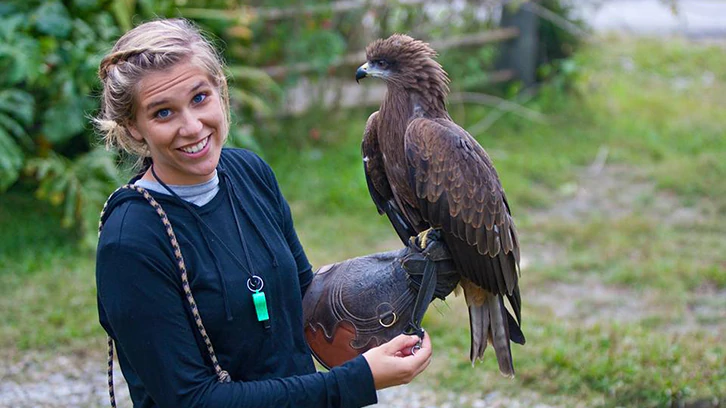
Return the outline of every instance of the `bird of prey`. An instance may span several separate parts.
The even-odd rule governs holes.
[[[518,284],[520,259],[518,237],[507,200],[496,171],[489,156],[474,138],[452,120],[446,109],[446,98],[449,91],[447,74],[435,59],[436,53],[428,44],[405,35],[395,34],[388,38],[374,41],[366,49],[366,62],[356,71],[356,81],[369,77],[383,79],[388,89],[378,111],[373,113],[367,121],[362,144],[363,161],[370,194],[380,214],[386,214],[404,244],[411,237],[429,228],[440,229],[461,277],[460,283],[468,306],[471,335],[470,359],[473,364],[482,357],[488,343],[493,345],[501,373],[509,378],[514,376],[510,340],[523,345],[526,340],[520,328],[521,304]],[[508,310],[503,301],[507,298],[514,316]]]

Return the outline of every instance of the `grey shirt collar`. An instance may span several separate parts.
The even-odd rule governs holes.
[[[190,185],[168,185],[171,190],[184,200],[198,206],[203,206],[212,200],[216,195],[219,190],[219,177],[217,171],[215,170],[213,178],[208,181],[202,183]],[[145,189],[167,195],[171,195],[159,182],[140,179],[133,184]]]

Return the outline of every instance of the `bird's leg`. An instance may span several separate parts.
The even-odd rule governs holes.
[[[438,275],[442,270],[447,271],[452,269],[453,265],[446,264],[450,257],[447,250],[442,245],[441,231],[434,228],[430,228],[409,239],[409,247],[418,253],[418,259],[423,258],[424,262],[411,262],[403,264],[410,276],[416,276],[412,280],[420,283],[416,287],[417,292],[410,320],[403,333],[418,336],[420,340],[412,350],[419,348],[424,337],[424,330],[421,326],[424,315],[431,301],[437,293]],[[446,287],[450,286],[450,276],[445,273],[441,282]],[[446,293],[437,295],[442,298],[450,292],[453,286],[448,291],[442,288]],[[455,284],[459,281],[457,277]]]
[[[427,260],[425,265],[421,282],[416,298],[411,319],[408,326],[407,331],[410,334],[415,334],[419,337],[419,341],[416,347],[420,348],[424,335],[424,331],[421,325],[424,316],[429,304],[433,298],[437,281],[435,261]],[[417,236],[412,243],[420,249],[425,257],[428,241],[428,234],[435,230],[428,229]]]

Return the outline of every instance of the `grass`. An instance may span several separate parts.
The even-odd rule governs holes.
[[[726,135],[726,55],[721,48],[675,40],[666,41],[610,39],[589,45],[575,57],[575,75],[567,93],[557,84],[546,86],[526,107],[546,113],[549,122],[539,124],[507,114],[477,138],[495,161],[519,227],[524,255],[531,260],[522,273],[523,315],[527,346],[513,348],[518,375],[513,381],[499,377],[491,350],[473,370],[468,360],[469,335],[466,312],[460,297],[432,307],[425,322],[435,344],[435,363],[416,381],[440,391],[482,396],[495,391],[516,397],[524,390],[542,402],[562,406],[677,406],[686,402],[726,400],[725,294],[726,290]],[[277,131],[261,143],[293,211],[297,229],[314,266],[400,246],[385,218],[378,216],[368,195],[359,155],[361,133],[368,113],[362,111],[346,116],[312,116],[279,123]],[[0,348],[23,351],[100,345],[104,335],[97,324],[92,254],[72,248],[64,231],[56,229],[46,209],[20,192],[5,194],[0,201],[0,320]],[[492,112],[484,106],[452,105],[452,116],[466,127],[475,124]],[[605,170],[598,176],[582,178],[600,152],[608,152]],[[583,189],[594,189],[608,187],[582,211],[576,205]],[[537,307],[542,293],[563,297],[551,307]],[[593,282],[611,297],[604,300],[590,299]],[[559,313],[568,304],[576,313]],[[565,293],[562,285],[580,290]],[[629,315],[624,320],[612,309]]]
[[[465,357],[468,353],[468,329],[465,321],[452,321],[451,315],[465,316],[464,304],[455,300],[448,311],[427,315],[436,354],[432,368],[426,372],[427,380],[434,386],[460,393],[476,393],[482,395],[497,391],[516,397],[521,390],[533,390],[541,395],[542,402],[549,403],[552,398],[571,397],[569,401],[560,402],[565,406],[671,406],[679,401],[724,396],[724,361],[726,348],[715,336],[700,332],[689,334],[667,334],[635,324],[614,324],[604,321],[593,326],[583,327],[576,321],[562,321],[547,313],[525,307],[527,346],[514,348],[513,353],[518,372],[515,380],[504,379],[498,373],[495,360],[491,356],[473,369]]]
[[[95,282],[93,273],[94,263],[92,255],[87,251],[77,249],[73,244],[74,238],[71,233],[58,227],[57,209],[33,199],[25,192],[12,191],[3,195],[0,201],[0,220],[2,245],[0,249],[0,317],[4,323],[0,326],[0,350],[50,349],[86,345],[91,338],[102,338],[95,303]]]

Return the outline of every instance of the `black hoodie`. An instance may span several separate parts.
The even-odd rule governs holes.
[[[180,275],[168,236],[158,214],[139,193],[131,190],[118,190],[110,199],[103,220],[104,226],[99,240],[96,270],[100,323],[116,343],[120,365],[136,407],[358,407],[376,403],[376,395],[370,368],[362,356],[328,372],[316,372],[303,332],[301,298],[312,278],[312,270],[295,232],[289,207],[280,192],[272,170],[263,160],[249,151],[238,149],[223,149],[218,168],[220,190],[210,202],[200,207],[189,203],[200,218],[195,217],[175,197],[150,192],[167,213],[179,242],[189,276],[189,281],[204,324],[221,366],[231,374],[232,383],[219,383],[183,292]],[[258,322],[247,282],[251,274],[262,276],[270,317],[268,329]],[[242,238],[238,232],[235,219],[240,223]]]

